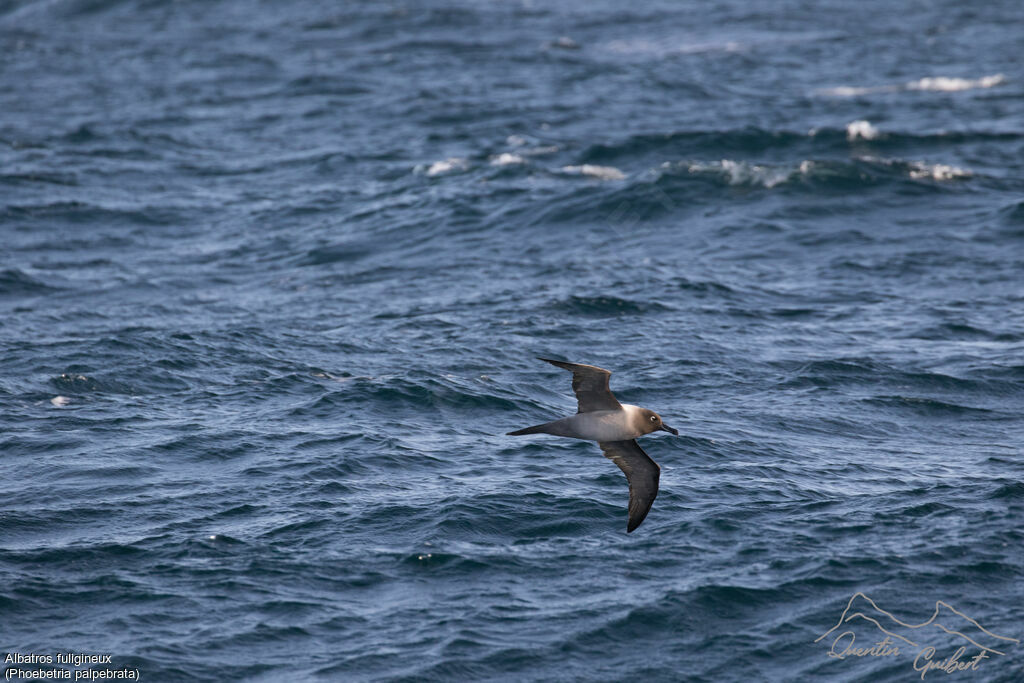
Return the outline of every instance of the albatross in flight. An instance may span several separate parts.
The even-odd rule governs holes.
[[[612,460],[626,475],[630,494],[627,533],[634,531],[645,519],[658,493],[660,468],[635,441],[636,437],[662,430],[678,436],[678,431],[665,424],[657,413],[634,405],[620,404],[609,388],[610,371],[594,366],[539,358],[573,373],[572,387],[578,400],[577,414],[550,422],[507,433],[515,436],[540,433],[586,440],[596,441],[606,457]]]

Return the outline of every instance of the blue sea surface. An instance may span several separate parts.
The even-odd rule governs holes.
[[[75,0],[5,0],[0,2],[0,653],[2,670],[135,670],[143,681],[918,681],[921,663],[988,653],[973,669],[925,672],[924,681],[1024,681],[1024,10],[1019,0],[670,2],[421,0],[411,2]],[[608,367],[618,398],[656,410],[682,435],[653,434],[640,442],[662,469],[660,494],[642,527],[626,534],[627,480],[592,442],[504,433],[575,412],[568,374],[535,359],[538,355]],[[843,631],[872,648],[886,627],[900,653],[828,656]],[[111,664],[23,664],[7,655],[110,654]]]

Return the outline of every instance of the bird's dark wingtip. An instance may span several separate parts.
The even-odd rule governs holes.
[[[560,368],[567,370],[574,371],[574,369],[578,364],[567,361],[561,361],[548,358],[540,357],[536,358]]]

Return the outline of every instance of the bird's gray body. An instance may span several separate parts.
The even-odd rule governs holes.
[[[576,414],[538,426],[546,429],[532,433],[545,433],[558,436],[601,442],[608,441],[617,441],[634,439],[650,432],[648,421],[639,407],[623,403],[619,410],[605,410]]]
[[[512,435],[545,434],[596,441],[606,457],[613,460],[625,474],[630,487],[629,514],[627,532],[633,532],[645,518],[657,494],[661,468],[643,450],[634,439],[660,429],[678,435],[676,430],[664,424],[655,412],[637,406],[619,403],[610,390],[609,383],[610,372],[598,367],[540,358],[573,373],[573,388],[578,400],[578,414],[508,433]]]

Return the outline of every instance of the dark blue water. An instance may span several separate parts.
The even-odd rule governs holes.
[[[906,624],[925,623],[941,600],[976,622],[958,622],[995,651],[971,671],[926,673],[925,681],[1024,681],[1024,498],[1024,13],[1019,2],[543,2],[279,3],[248,1],[13,0],[0,5],[0,654],[103,653],[148,681],[315,680],[921,680],[913,658],[927,644],[945,659],[965,642],[932,626],[897,656],[829,658],[829,631],[857,591]],[[684,435],[647,437],[642,444],[662,468],[660,495],[642,528],[626,535],[626,480],[592,443],[501,434],[575,411],[567,374],[534,359],[538,354],[609,367],[618,398],[657,410]],[[878,629],[859,618],[857,647],[880,640]]]

